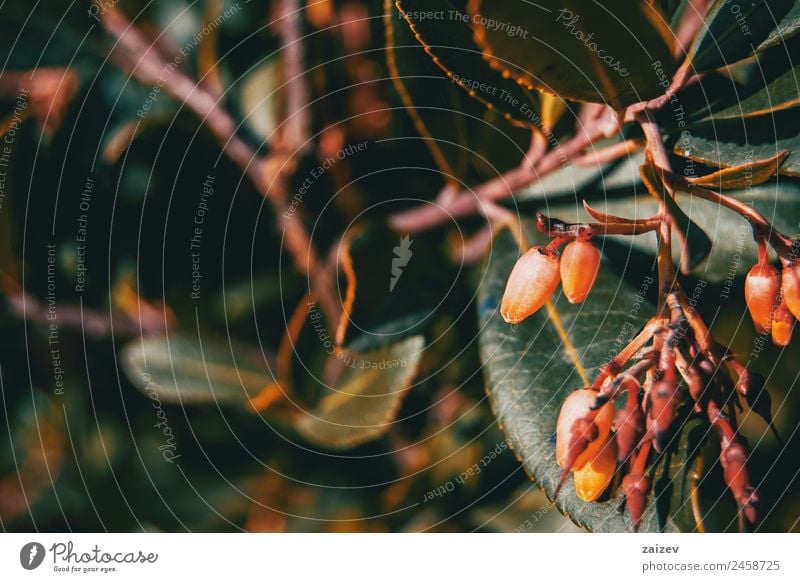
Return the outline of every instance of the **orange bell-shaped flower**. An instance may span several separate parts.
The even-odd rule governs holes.
[[[786,301],[782,298],[778,306],[776,307],[771,325],[772,342],[776,345],[782,347],[788,346],[791,340],[795,318],[789,310]]]
[[[566,245],[561,256],[560,267],[561,280],[564,293],[571,304],[581,303],[586,299],[596,280],[600,266],[601,255],[597,246],[590,242],[582,240],[576,240]]]
[[[800,319],[800,262],[790,266],[784,267],[782,271],[782,282],[781,289],[782,295],[786,303],[788,309],[796,319]]]
[[[764,261],[756,264],[749,272],[745,280],[745,297],[747,306],[754,324],[758,332],[762,334],[771,332],[771,324],[774,310],[777,303],[781,285],[781,275],[775,267]]]
[[[594,501],[600,497],[608,487],[611,482],[617,466],[617,445],[613,434],[609,433],[604,440],[594,456],[579,469],[574,471],[574,483],[577,496],[584,501],[589,502]]]
[[[571,393],[563,402],[556,425],[556,462],[563,467],[567,459],[572,435],[572,431],[574,423],[583,418],[591,412],[591,407],[595,401],[598,392],[588,389],[580,389]],[[579,455],[571,467],[575,469],[581,468],[588,460],[594,457],[604,442],[606,435],[610,432],[615,414],[613,403],[609,402],[599,409],[594,418],[594,422],[598,430],[598,438],[591,442],[584,452]]]
[[[519,323],[540,309],[550,298],[558,285],[559,279],[559,263],[557,253],[545,247],[535,246],[525,253],[516,263],[508,279],[500,310],[505,321],[509,323]]]

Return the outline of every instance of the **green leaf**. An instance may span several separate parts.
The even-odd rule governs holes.
[[[700,122],[716,122],[767,115],[774,112],[795,107],[800,103],[800,65],[795,65],[790,56],[800,49],[800,40],[757,55],[756,68],[748,83],[743,86],[738,86],[731,83],[724,89],[724,96],[716,98],[711,104],[699,110],[696,115]]]
[[[318,445],[333,449],[346,449],[377,438],[389,429],[416,374],[422,355],[425,342],[423,336],[415,336],[403,341],[367,354],[348,353],[344,356],[347,366],[335,386],[328,388],[328,394],[322,397],[314,409],[305,413],[297,423],[296,428],[304,438]]]
[[[458,180],[464,183],[484,181],[486,172],[493,176],[518,164],[530,143],[530,128],[498,125],[495,113],[487,110],[486,106],[469,97],[440,67],[436,66],[403,18],[392,0],[384,0],[387,53],[387,65],[396,90],[419,135],[425,142],[438,168],[449,181]]]
[[[756,160],[771,158],[785,150],[790,153],[779,169],[779,173],[791,176],[800,176],[800,113],[796,108],[776,113],[772,115],[753,118],[742,121],[728,121],[717,124],[705,124],[683,131],[676,141],[673,148],[676,154],[716,167],[726,167],[746,165]]]
[[[673,69],[671,32],[659,11],[646,2],[618,1],[608,7],[596,2],[575,4],[565,7],[564,3],[553,0],[530,2],[519,0],[500,2],[471,1],[469,5],[478,44],[483,48],[491,65],[505,72],[525,85],[579,101],[606,102],[616,109],[657,96],[664,91],[664,78],[659,78],[658,68],[665,72],[667,84]]]
[[[269,371],[275,367],[262,356],[245,347],[216,340],[178,335],[168,337],[146,338],[134,340],[123,347],[120,356],[122,366],[129,380],[150,398],[159,400],[164,403],[185,405],[219,403],[249,404],[250,398],[275,381]]]
[[[706,16],[705,25],[700,30],[688,52],[693,72],[704,72],[737,62],[753,54],[758,46],[769,37],[778,25],[778,21],[788,12],[795,0],[716,0]]]
[[[795,1],[789,11],[783,17],[777,25],[769,34],[765,40],[758,46],[758,51],[763,51],[785,42],[797,34],[800,29],[800,2]]]
[[[402,18],[411,28],[419,42],[425,46],[426,51],[455,84],[465,90],[471,96],[490,108],[499,111],[504,118],[515,124],[530,128],[540,125],[538,110],[538,97],[536,93],[525,89],[489,66],[482,57],[472,38],[472,33],[466,15],[456,10],[448,0],[399,0],[395,3],[400,12],[392,12],[393,18]],[[424,17],[434,13],[435,17]]]
[[[584,304],[572,305],[559,293],[552,312],[542,309],[518,327],[504,323],[498,309],[507,277],[518,255],[518,250],[509,236],[504,235],[498,238],[488,263],[479,296],[479,317],[481,354],[490,402],[497,418],[529,476],[537,481],[551,500],[561,472],[555,460],[555,423],[563,400],[571,392],[586,385],[601,365],[609,360],[633,337],[653,309],[638,292],[656,284],[651,278],[638,281],[633,287],[615,276],[606,263],[601,270],[594,288]],[[689,463],[686,447],[688,428],[684,427],[680,446],[671,459],[668,473],[673,483],[673,493],[669,500],[670,514],[661,525],[652,493],[642,521],[641,531],[692,531],[694,524],[686,494],[685,476]],[[624,532],[632,529],[628,514],[618,512],[622,492],[616,491],[607,501],[587,503],[577,497],[570,477],[555,500],[558,507],[576,523],[593,531]]]
[[[729,189],[744,188],[764,183],[777,173],[788,153],[784,151],[775,156],[762,160],[756,160],[741,166],[734,166],[701,176],[690,178],[687,180],[694,185],[717,189]]]

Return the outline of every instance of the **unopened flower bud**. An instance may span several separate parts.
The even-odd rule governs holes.
[[[720,461],[723,471],[724,480],[734,495],[737,499],[744,495],[748,490],[749,484],[748,482],[749,478],[748,471],[746,467],[747,451],[743,445],[737,441],[733,441],[723,448],[720,454]]]
[[[559,280],[559,261],[555,252],[544,247],[536,246],[527,251],[517,262],[512,270],[507,282],[501,305],[501,314],[504,320],[509,323],[519,323],[540,309],[550,298],[558,286]]]
[[[622,490],[625,496],[625,502],[631,517],[635,529],[637,531],[646,505],[646,498],[650,483],[646,476],[642,474],[629,473],[622,479]]]
[[[577,496],[584,501],[591,502],[599,498],[609,486],[616,470],[617,458],[617,445],[613,434],[609,433],[606,437],[596,454],[579,469],[574,472],[574,483]]]
[[[570,449],[574,449],[572,442],[576,428],[590,429],[586,426],[579,427],[575,424],[586,424],[578,421],[585,421],[587,416],[594,414],[594,419],[590,422],[597,428],[597,437],[592,441],[587,443],[584,451],[575,457],[570,468],[580,468],[588,459],[593,457],[611,429],[615,411],[612,403],[608,403],[595,412],[590,409],[595,399],[597,392],[587,389],[581,389],[573,392],[567,397],[562,405],[556,425],[556,462],[563,467],[567,464]]]
[[[616,433],[616,437],[618,452],[618,461],[625,462],[638,445],[645,431],[645,420],[643,412],[639,406],[621,409],[617,411],[615,419]]]
[[[763,376],[744,367],[740,374],[735,387],[738,393],[747,398],[749,396],[762,390],[765,385],[765,380]]]
[[[664,440],[669,434],[669,430],[675,419],[677,414],[677,409],[679,402],[679,396],[677,384],[674,380],[665,379],[655,383],[649,394],[650,410],[649,415],[653,422],[653,428],[657,450],[662,451],[665,444]]]
[[[560,264],[560,273],[563,291],[569,302],[575,304],[583,302],[591,290],[596,280],[600,266],[601,255],[597,246],[590,242],[582,240],[576,240],[566,245],[562,253]]]
[[[780,290],[781,284],[781,275],[775,267],[766,262],[761,262],[752,267],[745,280],[745,297],[747,306],[757,331],[762,334],[771,332],[772,317]]]
[[[791,342],[791,340],[795,319],[788,309],[786,301],[782,298],[775,310],[771,326],[771,331],[772,341],[776,346],[785,347]]]
[[[787,307],[795,318],[800,319],[800,262],[790,266],[784,267],[782,271],[782,276],[781,291],[786,303]]]
[[[707,366],[701,363],[690,365],[687,370],[687,382],[689,394],[695,402],[695,411],[700,413],[703,409],[708,397],[709,388],[712,384],[711,377],[708,373]]]

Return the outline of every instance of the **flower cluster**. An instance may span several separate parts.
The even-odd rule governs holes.
[[[794,250],[785,251],[782,247],[778,249],[782,267],[780,271],[768,261],[765,240],[760,240],[759,245],[759,260],[748,273],[745,282],[745,297],[748,309],[756,329],[760,334],[770,334],[774,344],[785,347],[791,340],[795,320],[800,318],[800,265],[796,262]]]
[[[529,250],[518,260],[509,277],[501,306],[501,314],[507,323],[519,323],[540,309],[551,297],[561,281],[564,294],[570,303],[574,304],[583,302],[591,290],[596,280],[600,264],[600,250],[588,240],[576,239],[565,246],[560,260],[556,249],[565,239],[557,239],[547,246],[535,246]]]
[[[655,468],[677,450],[682,427],[692,417],[704,418],[718,438],[724,479],[737,504],[741,529],[751,529],[757,521],[759,496],[749,477],[747,443],[738,430],[737,412],[745,405],[766,420],[772,430],[771,401],[762,377],[748,369],[733,353],[714,339],[681,289],[668,258],[659,262],[661,291],[657,313],[615,358],[603,366],[592,384],[572,392],[564,401],[556,425],[556,461],[563,470],[557,492],[572,473],[577,497],[590,503],[620,487],[635,530],[645,511]],[[600,251],[589,239],[600,234],[640,234],[661,229],[660,253],[665,253],[664,215],[635,220],[606,215],[585,207],[600,223],[569,224],[538,214],[538,228],[553,239],[548,245],[533,247],[520,257],[509,277],[500,310],[504,320],[518,324],[546,304],[561,282],[565,296],[571,303],[581,303],[593,288],[600,265]],[[767,262],[766,238],[756,235],[761,257],[746,279],[746,300],[758,331],[771,334],[776,345],[788,344],[796,315],[800,315],[800,264],[794,263],[793,243],[776,231],[771,238],[783,266],[782,273]],[[567,243],[559,258],[557,248]],[[625,404],[615,405],[624,396]]]

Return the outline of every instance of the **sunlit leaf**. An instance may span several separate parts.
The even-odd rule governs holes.
[[[695,185],[719,189],[742,188],[761,184],[777,173],[788,153],[784,151],[770,158],[759,160],[746,164],[727,168],[702,176],[690,178],[689,182]]]
[[[384,0],[386,12],[384,19],[387,36],[387,63],[392,81],[406,111],[413,121],[417,132],[428,148],[437,166],[448,182],[462,184],[484,179],[486,167],[493,176],[520,162],[530,141],[530,130],[504,124],[498,126],[496,118],[486,117],[486,106],[471,98],[430,57],[400,13],[392,0]],[[530,98],[526,97],[526,102],[532,107]]]
[[[424,341],[423,336],[416,336],[367,354],[345,352],[340,355],[346,362],[347,367],[334,386],[329,387],[314,409],[306,412],[297,423],[297,430],[308,440],[325,448],[340,449],[352,447],[378,437],[389,429],[416,374],[423,351]]]
[[[474,23],[476,41],[484,49],[491,64],[524,84],[574,100],[604,102],[617,109],[629,104],[655,97],[664,90],[654,65],[658,63],[669,77],[673,69],[672,36],[663,16],[649,4],[642,2],[621,1],[609,6],[598,3],[583,3],[569,7],[557,1],[529,2],[521,0],[494,2],[473,0],[468,4]]]
[[[707,98],[712,97],[713,101],[692,115],[700,121],[709,121],[716,122],[768,115],[775,112],[795,107],[800,103],[800,67],[794,64],[792,57],[800,47],[800,39],[758,55],[751,77],[744,86],[729,84],[721,91],[709,86]]]
[[[800,3],[795,1],[790,9],[778,23],[776,27],[772,30],[764,41],[758,46],[758,50],[762,51],[778,45],[788,40],[797,34],[800,29]]]
[[[772,115],[737,121],[733,120],[717,124],[706,124],[686,130],[680,134],[674,145],[675,153],[712,166],[721,168],[751,164],[756,160],[772,158],[784,151],[789,151],[788,156],[779,169],[779,173],[794,176],[800,176],[800,112],[796,109],[790,109]]]
[[[525,127],[535,127],[540,125],[537,93],[525,89],[489,66],[482,57],[472,38],[472,33],[465,14],[461,15],[448,0],[397,0],[397,6],[401,12],[396,15],[403,18],[411,27],[418,41],[422,43],[437,65],[441,67],[455,84],[465,90],[474,98],[502,114],[507,120]],[[436,13],[436,17],[425,16]]]

